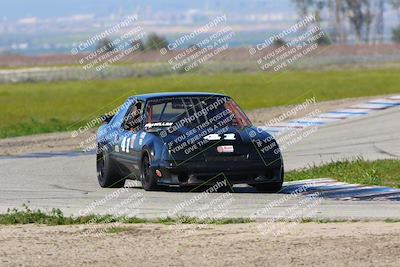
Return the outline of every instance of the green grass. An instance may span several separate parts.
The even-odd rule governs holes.
[[[230,73],[210,75],[198,75],[194,74],[112,80],[80,81],[74,81],[51,83],[0,84],[0,111],[2,115],[0,127],[0,138],[49,132],[73,130],[99,115],[108,112],[124,101],[128,96],[137,94],[164,91],[209,91],[229,94],[245,109],[251,109],[300,103],[307,98],[315,96],[318,101],[394,93],[400,91],[400,79],[398,79],[398,69],[383,69],[379,70],[316,71],[272,73]]]
[[[4,214],[0,214],[0,225],[31,224],[43,224],[52,226],[57,225],[74,225],[78,224],[101,223],[109,224],[118,222],[128,224],[151,223],[171,225],[174,224],[235,224],[252,222],[252,220],[244,218],[223,218],[219,219],[215,218],[207,219],[200,219],[184,216],[180,216],[172,218],[170,217],[154,219],[145,219],[134,217],[118,217],[110,215],[100,215],[102,216],[93,215],[77,217],[69,216],[65,216],[61,210],[57,209],[53,209],[49,212],[45,212],[40,210],[31,210],[27,205],[23,205],[22,210],[14,209],[8,210],[8,212]],[[110,233],[116,233],[124,230],[113,227],[109,229]]]
[[[5,214],[0,214],[0,225],[42,224],[50,226],[65,225],[99,224],[105,224],[112,225],[104,232],[111,234],[115,234],[133,231],[130,227],[115,225],[112,223],[135,224],[162,224],[166,225],[187,224],[200,224],[217,225],[252,223],[256,221],[246,218],[199,219],[185,216],[180,216],[173,218],[143,219],[135,217],[118,217],[107,215],[98,216],[94,215],[80,217],[64,216],[61,210],[57,209],[54,209],[49,212],[44,212],[40,210],[31,210],[24,204],[22,210],[14,209],[10,210]],[[367,222],[370,220],[356,220],[308,218],[302,218],[298,223],[324,223]],[[400,220],[395,218],[388,218],[382,221],[389,223],[399,223]],[[293,222],[293,221],[282,219],[277,219],[276,222]]]
[[[8,212],[4,214],[0,214],[0,225],[26,224],[30,224],[35,223],[35,224],[58,225],[63,225],[84,224],[93,222],[100,223],[104,222],[109,223],[118,222],[123,220],[127,223],[143,223],[147,221],[134,217],[128,219],[124,218],[114,217],[109,215],[99,216],[92,215],[79,217],[68,217],[63,214],[61,210],[57,209],[53,209],[49,212],[45,212],[40,210],[32,210],[25,205],[23,205],[23,209],[21,210],[16,209],[8,210]]]
[[[318,178],[332,178],[342,182],[370,185],[388,186],[389,187],[400,188],[400,160],[386,160],[366,161],[361,159],[357,159],[353,161],[348,160],[344,161],[334,162],[320,166],[315,166],[300,170],[296,170],[285,173],[285,180],[289,181]]]

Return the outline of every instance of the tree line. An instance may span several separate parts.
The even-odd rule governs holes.
[[[327,45],[331,43],[344,44],[362,44],[381,43],[385,42],[385,33],[388,31],[384,16],[386,11],[392,9],[397,13],[397,26],[393,27],[389,30],[393,42],[400,43],[400,0],[291,0],[294,4],[300,21],[305,17],[311,15],[315,16],[315,24],[324,28],[324,36],[316,42],[322,45]],[[158,35],[155,33],[150,33],[145,41],[141,40],[136,40],[131,43],[132,46],[138,47],[138,51],[151,50],[159,50],[168,46],[168,42],[166,38]],[[108,38],[104,38],[98,42],[97,48],[105,47],[107,51],[113,51],[117,48],[113,44],[112,40]],[[283,40],[278,40],[278,42],[286,42]],[[274,43],[274,45],[280,45],[280,43]]]
[[[146,40],[144,41],[140,39],[139,40],[131,41],[130,45],[133,47],[137,47],[137,51],[152,50],[159,50],[168,46],[168,42],[167,39],[154,33],[150,33],[152,34],[149,34]],[[96,46],[96,49],[101,49],[106,51],[109,52],[116,50],[116,47],[113,42],[110,38],[104,38],[100,40],[99,40]]]
[[[315,15],[317,24],[325,23],[330,38],[332,42],[341,44],[352,43],[383,43],[385,40],[385,32],[387,32],[384,16],[386,10],[392,9],[397,12],[398,26],[391,29],[391,39],[395,42],[400,43],[400,0],[292,0],[296,7],[297,13],[300,18],[310,15]]]

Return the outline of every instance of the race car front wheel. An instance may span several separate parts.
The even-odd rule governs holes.
[[[157,182],[155,178],[155,176],[150,167],[151,166],[151,162],[149,157],[147,153],[145,153],[142,159],[141,167],[140,172],[140,177],[142,185],[143,188],[147,191],[155,190],[156,189]]]
[[[122,188],[125,184],[125,179],[118,174],[115,169],[115,168],[110,160],[109,154],[105,151],[101,151],[97,153],[97,161],[96,165],[97,169],[97,174],[99,185],[104,188]]]

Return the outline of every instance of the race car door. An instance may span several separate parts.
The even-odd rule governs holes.
[[[139,162],[140,156],[139,145],[139,141],[141,133],[141,126],[142,110],[143,104],[140,100],[131,107],[125,116],[123,123],[121,126],[121,132],[119,140],[119,147],[118,160],[122,169],[124,173],[128,173],[134,176],[139,175]]]

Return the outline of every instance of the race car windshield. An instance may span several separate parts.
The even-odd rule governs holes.
[[[225,126],[250,126],[251,124],[247,117],[233,100],[227,97],[181,97],[177,98],[169,98],[157,99],[149,101],[146,110],[146,128],[163,127],[168,127],[174,124],[187,125],[201,125],[201,124]]]

